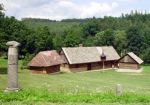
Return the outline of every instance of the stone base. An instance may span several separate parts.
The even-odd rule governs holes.
[[[18,92],[19,90],[19,88],[7,88],[3,91],[6,92]]]
[[[117,72],[122,72],[135,73],[141,73],[143,70],[143,68],[141,68],[137,70],[133,69],[116,69]]]

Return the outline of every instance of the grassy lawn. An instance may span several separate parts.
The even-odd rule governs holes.
[[[107,93],[114,93],[116,83],[117,84],[118,83],[122,84],[123,90],[124,93],[128,92],[129,93],[146,95],[146,97],[150,97],[150,66],[143,66],[144,70],[144,72],[140,73],[119,73],[112,70],[107,71],[103,72],[99,71],[84,72],[74,73],[63,73],[50,75],[44,74],[33,74],[28,70],[23,70],[19,69],[19,84],[21,91],[28,90],[36,90],[35,93],[39,91],[39,94],[49,93],[64,97],[64,100],[66,99],[65,98],[69,98],[68,95],[72,97],[72,94],[76,94],[76,97],[73,99],[77,99],[78,93],[86,94],[81,98],[81,101],[84,96],[86,98],[87,95],[94,94],[102,94],[106,92]],[[7,61],[3,59],[0,59],[0,91],[4,90],[7,86]],[[36,104],[41,105],[66,105],[66,104],[70,105],[74,105],[78,104],[83,105],[91,105],[95,104],[98,105],[97,100],[95,101],[90,100],[92,101],[87,102],[77,101],[77,103],[74,103],[74,101],[66,102],[65,101],[58,103],[52,102],[47,99],[49,101],[44,101],[40,102],[40,101],[36,102]],[[128,103],[117,103],[115,100],[114,103],[109,103],[109,101],[101,105],[148,105],[150,104],[149,100],[143,103],[131,103],[131,101]],[[0,104],[5,104],[7,105],[11,103],[12,105],[18,103],[18,105],[27,104],[35,104],[34,98],[33,100],[26,102],[15,100],[17,101],[3,102],[0,101]],[[3,91],[1,93],[0,95],[3,95]],[[21,65],[21,62],[18,63]],[[42,90],[46,90],[46,92],[44,91]],[[26,96],[28,95],[24,95],[24,97]],[[46,96],[50,96],[52,95],[48,95]],[[99,96],[97,97],[101,97],[103,96]],[[125,96],[121,97],[124,98]],[[10,96],[12,95],[11,93]],[[82,96],[81,94],[80,97]],[[98,96],[93,96],[96,97]]]

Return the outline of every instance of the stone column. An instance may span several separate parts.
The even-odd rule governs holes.
[[[8,46],[9,46],[8,51],[8,70],[7,68],[8,76],[7,74],[8,78],[7,76],[8,80],[8,84],[6,90],[7,91],[18,91],[19,87],[18,89],[18,46],[21,44],[15,41],[10,41],[5,44]]]

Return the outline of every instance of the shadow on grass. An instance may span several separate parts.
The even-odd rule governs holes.
[[[0,74],[7,74],[7,68],[5,67],[1,67],[0,70]]]

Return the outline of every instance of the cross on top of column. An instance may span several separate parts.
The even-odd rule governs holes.
[[[20,46],[20,43],[15,41],[9,41],[5,44],[8,46],[16,47]]]

